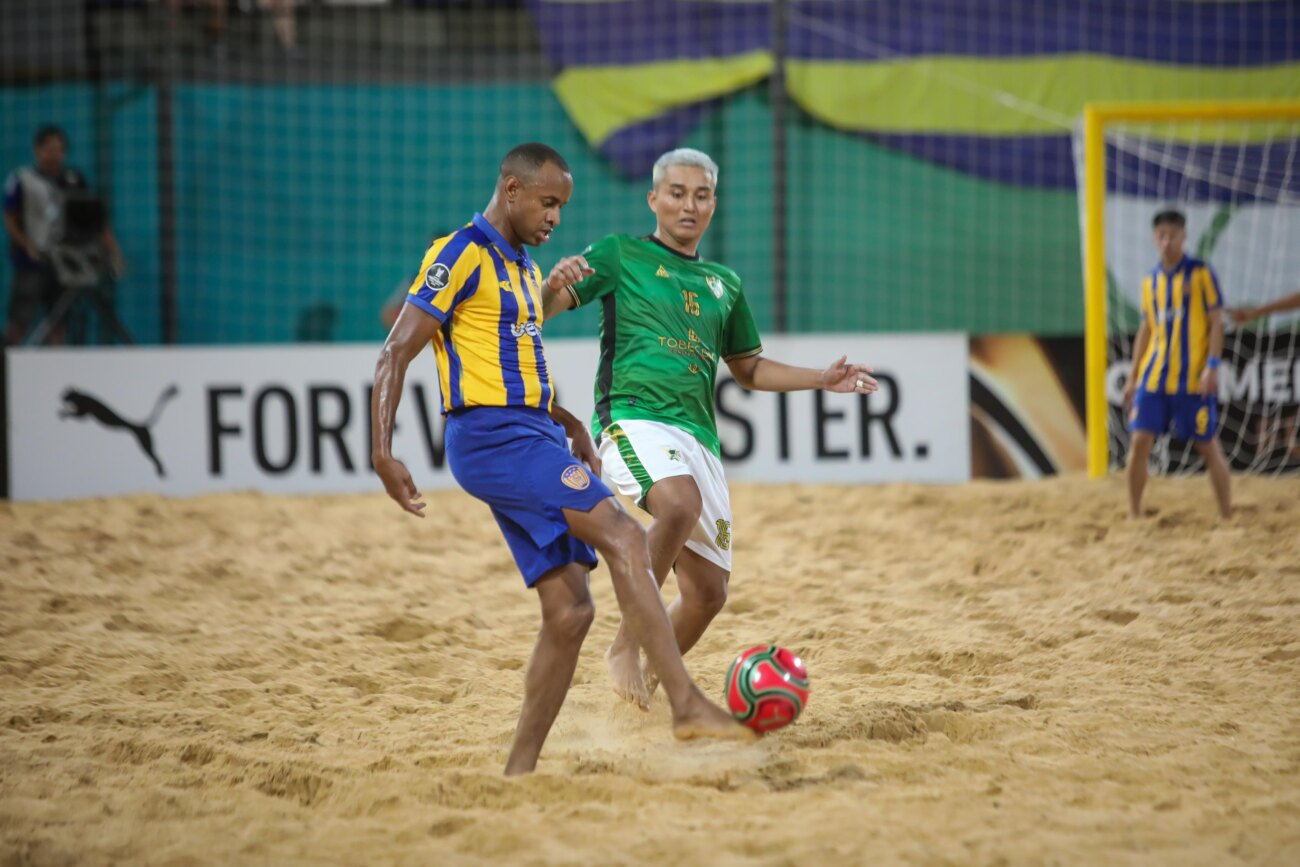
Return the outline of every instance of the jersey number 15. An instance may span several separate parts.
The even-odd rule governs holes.
[[[682,290],[682,294],[684,302],[685,311],[689,314],[697,317],[700,316],[700,306],[698,300],[698,293],[687,290]]]

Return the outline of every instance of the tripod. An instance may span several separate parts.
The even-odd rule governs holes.
[[[50,252],[49,257],[62,291],[46,317],[36,326],[26,341],[25,345],[38,345],[44,343],[54,331],[63,325],[80,300],[86,299],[98,313],[103,323],[119,342],[131,345],[135,342],[117,315],[111,291],[112,280],[103,249],[98,243],[80,246],[59,245]]]

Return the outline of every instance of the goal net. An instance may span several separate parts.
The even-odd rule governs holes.
[[[1129,439],[1123,393],[1131,365],[1134,339],[1141,323],[1141,295],[1144,278],[1155,270],[1159,257],[1153,241],[1154,214],[1172,207],[1186,214],[1186,255],[1209,262],[1218,278],[1227,310],[1219,392],[1219,441],[1233,470],[1274,474],[1300,471],[1300,310],[1237,321],[1232,311],[1258,307],[1300,290],[1300,104],[1260,105],[1219,103],[1202,105],[1096,107],[1075,139],[1088,300],[1090,469],[1094,475],[1125,465]],[[1202,463],[1189,442],[1161,437],[1152,455],[1153,471],[1169,474],[1196,472]],[[1096,205],[1087,194],[1091,184]]]

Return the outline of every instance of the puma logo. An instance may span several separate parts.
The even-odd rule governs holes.
[[[165,469],[154,452],[151,429],[157,421],[165,405],[178,394],[179,388],[174,384],[166,388],[158,398],[150,415],[143,423],[136,424],[124,419],[100,400],[88,394],[69,388],[62,395],[63,405],[58,414],[61,419],[91,417],[107,428],[120,428],[130,431],[134,436],[140,448],[153,464],[159,477],[165,477]]]

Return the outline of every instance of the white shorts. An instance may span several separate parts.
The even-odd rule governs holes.
[[[647,420],[625,420],[615,422],[602,432],[599,443],[603,480],[622,494],[634,498],[638,506],[644,507],[644,499],[653,483],[669,477],[687,475],[694,479],[701,493],[702,507],[699,523],[686,543],[686,547],[729,572],[731,568],[732,518],[728,488],[721,461],[691,434],[674,426]]]

